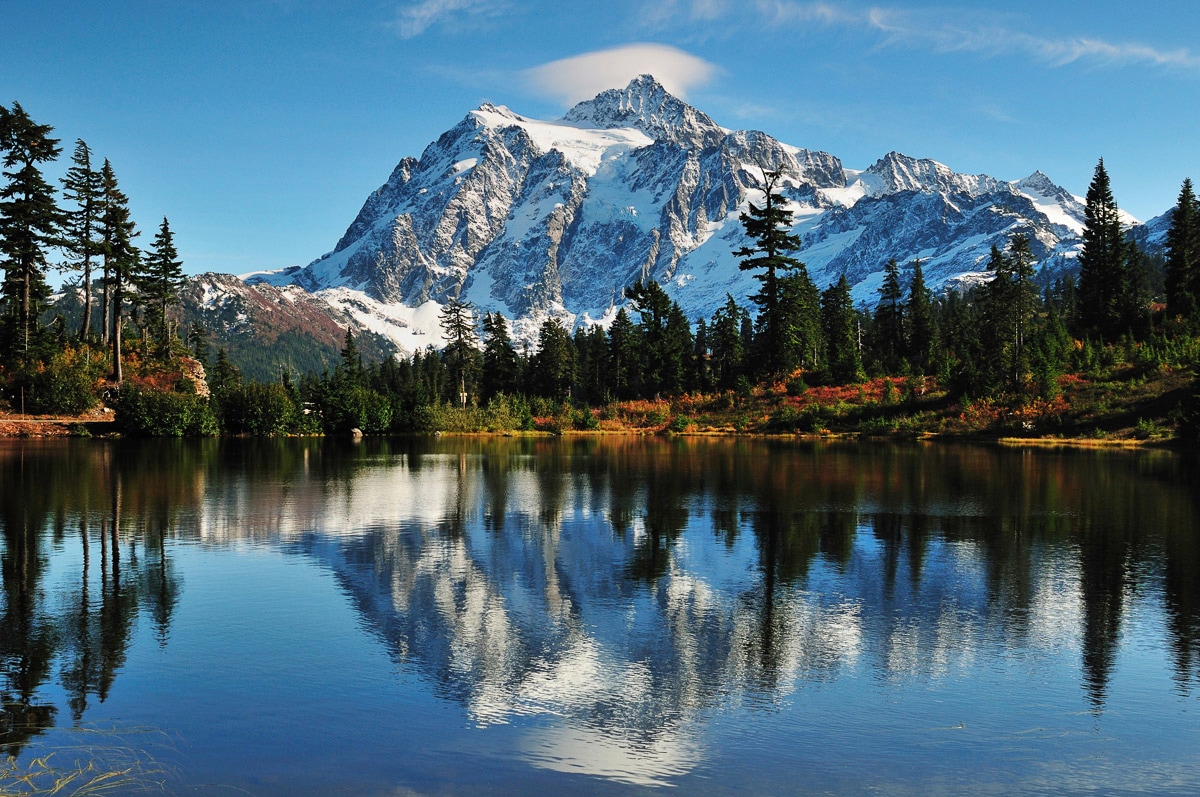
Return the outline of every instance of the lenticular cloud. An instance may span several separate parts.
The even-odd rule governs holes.
[[[717,68],[713,64],[670,46],[655,44],[631,44],[616,48],[587,53],[551,62],[525,71],[525,76],[532,88],[568,105],[593,97],[606,89],[623,87],[639,74],[652,74],[670,94],[685,98],[689,89],[708,83]]]

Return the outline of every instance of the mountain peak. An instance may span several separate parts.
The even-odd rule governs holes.
[[[702,148],[717,145],[726,133],[709,116],[671,94],[652,75],[644,74],[635,78],[623,89],[608,89],[591,100],[581,102],[568,111],[562,121],[576,126],[602,129],[621,128],[636,128],[655,139],[662,140],[688,147]]]

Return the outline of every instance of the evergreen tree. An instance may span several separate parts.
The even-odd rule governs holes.
[[[0,295],[3,307],[4,352],[19,354],[24,360],[36,355],[42,339],[38,316],[50,293],[45,278],[47,265],[46,250],[59,244],[63,215],[56,202],[54,192],[42,175],[39,165],[56,159],[61,152],[58,139],[50,137],[52,126],[36,124],[17,102],[10,110],[0,105],[0,150],[4,150],[3,175],[9,181],[0,191],[0,261],[5,273]]]
[[[520,364],[518,355],[512,344],[506,320],[499,312],[485,314],[483,321],[484,344],[483,359],[483,370],[481,380],[481,397],[485,401],[498,394],[511,394],[517,392],[520,378]]]
[[[172,336],[168,311],[170,307],[180,304],[180,292],[185,280],[182,268],[167,219],[165,216],[150,249],[141,260],[141,265],[136,281],[141,300],[149,310],[150,326],[156,327],[162,353],[166,355],[169,351],[170,340]]]
[[[1166,313],[1169,318],[1177,317],[1194,327],[1200,322],[1200,203],[1193,190],[1190,178],[1184,180],[1167,235],[1166,288]]]
[[[638,357],[642,366],[642,390],[645,395],[654,395],[663,392],[678,392],[678,378],[682,373],[682,356],[686,350],[680,350],[675,336],[668,334],[668,325],[672,311],[672,302],[660,284],[649,279],[625,290],[632,307],[639,313],[638,340],[640,344]]]
[[[1135,340],[1144,340],[1148,338],[1152,329],[1151,303],[1154,297],[1154,291],[1152,286],[1154,267],[1154,261],[1140,249],[1135,242],[1129,240],[1127,244],[1124,287],[1120,294],[1121,332],[1130,334]]]
[[[740,270],[758,271],[754,276],[761,284],[760,290],[749,298],[760,307],[755,340],[760,375],[772,377],[785,375],[796,366],[795,347],[788,346],[789,331],[779,283],[780,273],[799,269],[803,263],[789,254],[801,249],[802,243],[799,237],[791,233],[792,213],[775,190],[783,173],[764,169],[764,203],[760,206],[750,203],[748,211],[738,216],[752,244],[734,251],[734,256],[740,258]]]
[[[1127,252],[1118,209],[1111,190],[1110,182],[1102,158],[1097,165],[1087,193],[1085,211],[1084,243],[1078,259],[1079,268],[1077,322],[1080,332],[1085,335],[1094,335],[1109,341],[1116,339],[1122,331],[1122,292],[1126,287],[1126,262]]]
[[[800,366],[812,370],[819,368],[824,343],[821,325],[820,292],[810,278],[805,266],[801,264],[797,269],[779,278],[783,331],[783,355],[780,361],[785,374]]]
[[[669,308],[664,336],[663,361],[663,378],[662,389],[669,395],[678,395],[686,391],[689,379],[689,365],[694,347],[694,340],[689,322],[678,302],[672,301]]]
[[[570,335],[561,321],[554,317],[549,317],[539,329],[538,351],[531,365],[534,392],[539,395],[559,401],[569,398],[572,385],[575,379],[576,354]]]
[[[208,359],[210,352],[209,338],[207,329],[198,322],[193,322],[189,328],[188,337],[188,344],[193,356],[200,364],[207,372],[209,365]]]
[[[608,332],[608,359],[610,366],[610,382],[612,393],[619,399],[628,400],[639,394],[641,387],[641,364],[637,330],[624,307],[617,312]]]
[[[459,396],[459,402],[465,405],[467,394],[473,389],[477,370],[479,352],[474,323],[474,304],[451,298],[440,310],[440,320],[444,338],[447,343],[444,353],[444,358],[452,380]]]
[[[602,327],[596,324],[585,327],[579,327],[574,333],[574,344],[578,356],[576,376],[576,385],[578,389],[573,395],[579,400],[592,404],[602,403],[610,392],[608,381],[608,348],[607,337]]]
[[[99,232],[103,202],[103,187],[100,172],[92,168],[90,149],[82,139],[77,139],[72,159],[73,164],[61,181],[64,197],[73,204],[73,209],[66,213],[63,244],[69,256],[69,266],[81,272],[81,280],[83,312],[80,330],[80,339],[85,341],[91,333],[92,319],[92,274],[93,258],[102,255],[102,243],[96,238]]]
[[[703,318],[699,318],[696,323],[696,327],[688,386],[688,390],[704,393],[711,392],[713,384],[709,367],[709,352],[707,323]]]
[[[829,287],[821,296],[822,318],[827,350],[827,361],[830,377],[837,385],[860,381],[863,375],[858,336],[858,320],[853,305],[848,279],[844,273],[837,283]]]
[[[105,278],[106,317],[111,319],[111,327],[108,337],[112,347],[112,380],[119,384],[123,378],[121,357],[123,312],[126,295],[137,273],[140,253],[131,241],[140,234],[135,229],[135,223],[131,220],[127,196],[120,190],[111,163],[106,159],[102,168],[103,208],[101,228]]]
[[[342,348],[339,352],[341,360],[340,369],[349,379],[355,383],[361,382],[364,375],[363,361],[352,328],[347,327]]]
[[[745,358],[745,352],[741,331],[742,319],[745,313],[737,304],[732,295],[727,294],[727,301],[713,316],[709,329],[709,335],[711,354],[711,368],[717,388],[721,390],[732,390],[736,385],[737,379],[742,373],[742,365]]]
[[[1034,264],[1028,237],[1022,234],[1014,234],[1010,240],[1007,255],[993,245],[988,267],[995,275],[982,291],[983,355],[979,363],[980,382],[976,392],[990,392],[1005,384],[1015,391],[1022,388],[1029,370],[1028,339],[1037,310],[1038,292],[1033,282]]]
[[[875,311],[873,330],[874,348],[877,354],[882,371],[886,374],[896,374],[900,372],[905,349],[902,292],[897,261],[893,257],[885,267],[885,276],[879,291],[880,299]]]
[[[934,349],[938,334],[931,294],[925,284],[920,258],[913,261],[908,301],[905,310],[907,352],[906,356],[917,374],[930,374]]]

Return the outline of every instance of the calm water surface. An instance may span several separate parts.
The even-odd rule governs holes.
[[[1200,789],[1200,481],[1194,460],[1158,453],[1002,451],[988,448],[620,438],[612,440],[196,441],[0,441],[3,613],[0,617],[0,742],[21,767],[54,750],[53,764],[140,762],[145,779],[182,794],[616,794],[679,788],[679,794],[1198,794]]]

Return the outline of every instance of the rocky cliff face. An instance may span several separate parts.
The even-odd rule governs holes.
[[[750,274],[740,271],[731,252],[745,244],[737,214],[761,198],[762,169],[778,170],[804,246],[799,255],[819,285],[847,274],[859,301],[873,301],[886,261],[922,259],[927,280],[934,288],[982,271],[992,245],[1004,246],[1014,232],[1029,234],[1037,257],[1061,263],[1079,250],[1083,203],[1039,172],[1013,183],[985,175],[958,174],[942,164],[891,152],[863,171],[847,170],[836,156],[787,145],[760,131],[727,131],[702,112],[670,94],[647,75],[623,89],[606,91],[552,122],[529,119],[501,106],[484,104],[428,146],[419,159],[403,158],[383,185],[370,196],[333,250],[305,267],[248,276],[249,283],[309,292],[406,350],[440,341],[436,304],[456,297],[508,316],[518,337],[530,338],[547,314],[578,323],[611,319],[630,283],[649,278],[659,280],[692,318],[710,316],[729,293],[741,301],[757,288]]]

